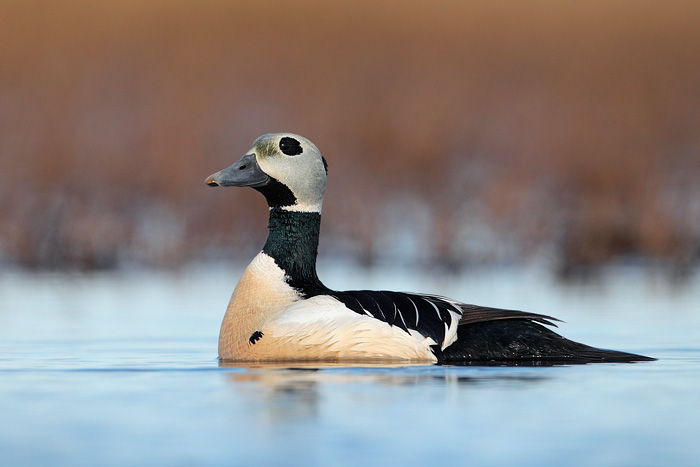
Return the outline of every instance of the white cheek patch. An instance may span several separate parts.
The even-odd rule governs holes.
[[[264,172],[289,188],[297,201],[295,205],[282,207],[286,210],[308,212],[321,212],[322,208],[323,196],[325,192],[326,182],[325,171],[322,160],[307,147],[306,154],[295,156],[274,155],[260,158],[258,162]]]

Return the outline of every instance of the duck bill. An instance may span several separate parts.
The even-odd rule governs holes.
[[[257,162],[255,154],[249,154],[244,156],[237,162],[231,166],[209,176],[204,182],[210,186],[219,186],[226,187],[230,186],[243,187],[258,187],[263,186],[269,183],[270,177],[262,171]]]

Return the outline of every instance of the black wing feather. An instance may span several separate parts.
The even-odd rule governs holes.
[[[396,322],[401,320],[397,316],[397,310],[394,302],[385,292],[381,291],[372,292],[372,297],[376,302],[382,311],[384,317],[384,321],[391,325],[400,325]]]
[[[388,298],[392,300],[397,312],[400,316],[400,320],[403,325],[402,327],[406,332],[409,328],[417,331],[419,322],[417,307],[413,303],[406,294],[397,292],[382,291]]]
[[[411,330],[417,331],[423,336],[432,338],[437,344],[442,345],[445,339],[445,324],[451,325],[453,319],[449,312],[449,308],[459,314],[459,310],[447,302],[433,297],[417,294],[383,291],[358,290],[356,291],[329,291],[325,293],[336,298],[348,308],[359,314],[366,314],[365,310],[375,318],[397,327],[408,333]]]
[[[343,293],[339,293],[330,293],[328,294],[340,301],[349,309],[356,312],[356,313],[366,315],[366,314],[359,300],[353,294]]]
[[[444,341],[445,335],[445,328],[444,323],[441,319],[438,310],[425,298],[416,294],[408,294],[410,298],[418,309],[420,318],[419,325],[417,330],[422,334],[433,339],[436,343],[440,344]]]
[[[471,324],[479,322],[500,320],[507,319],[525,319],[538,322],[544,324],[555,327],[558,326],[551,321],[562,322],[559,319],[545,315],[514,310],[494,308],[467,304],[459,304],[463,313],[460,321],[460,325]]]
[[[374,317],[383,321],[386,321],[386,319],[383,312],[374,298],[372,293],[368,293],[368,291],[356,291],[356,295],[355,293],[354,296],[360,304],[363,309],[362,312],[364,315],[364,309],[368,312]]]

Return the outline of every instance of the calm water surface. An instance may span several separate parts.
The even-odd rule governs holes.
[[[565,319],[560,331],[568,337],[598,346],[643,353],[660,358],[652,363],[543,367],[440,367],[436,366],[360,367],[222,367],[215,359],[219,324],[240,269],[194,269],[174,274],[130,272],[90,275],[0,274],[0,465],[350,465],[439,465],[700,465],[700,280],[694,279],[682,286],[669,286],[664,279],[633,271],[612,272],[600,283],[583,286],[561,286],[539,271],[510,270],[455,277],[407,274],[398,270],[359,271],[327,264],[319,269],[329,286],[341,288],[385,288],[439,293],[472,303],[536,311]]]

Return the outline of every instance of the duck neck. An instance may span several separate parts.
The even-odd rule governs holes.
[[[317,212],[288,211],[278,207],[272,207],[270,213],[268,228],[269,232],[267,240],[263,248],[263,252],[272,257],[277,265],[285,271],[285,279],[289,285],[293,287],[306,296],[310,296],[315,292],[325,288],[318,278],[316,270],[321,214]]]

